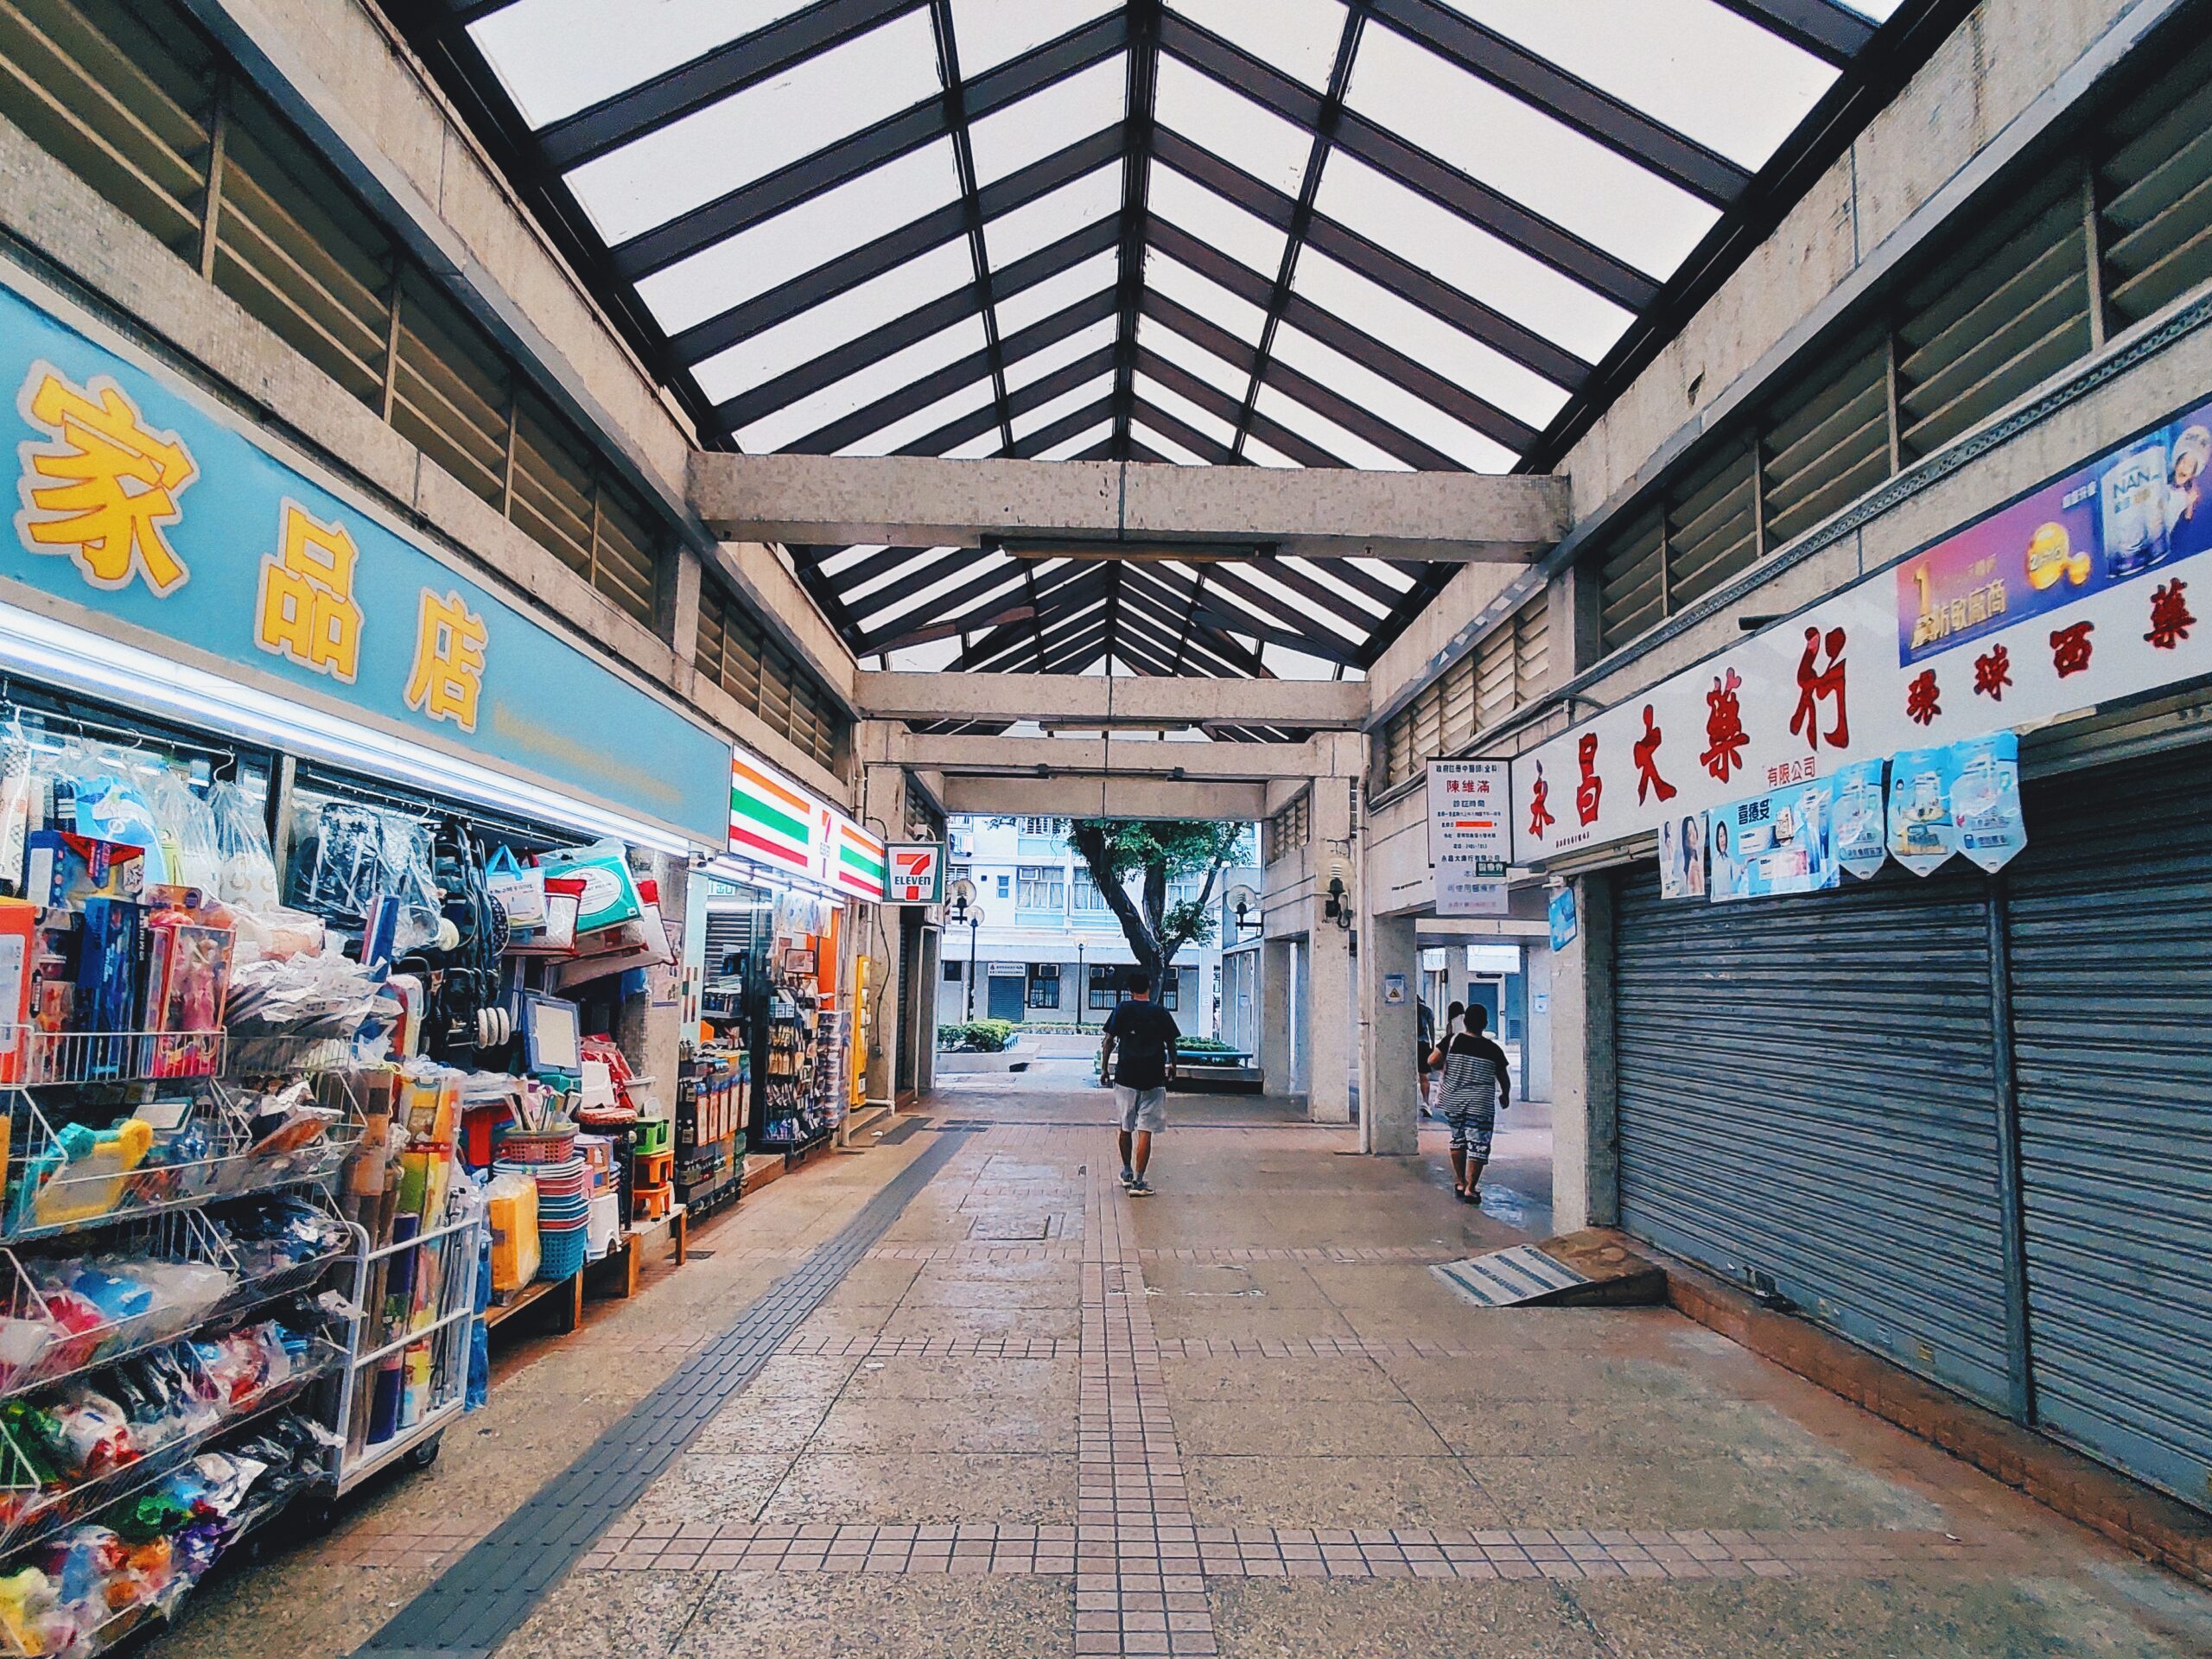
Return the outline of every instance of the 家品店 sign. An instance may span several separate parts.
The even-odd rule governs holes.
[[[1510,794],[1507,762],[1492,760],[1431,761],[1427,777],[1430,858],[1434,872],[1436,913],[1446,916],[1503,915],[1508,912],[1507,871],[1510,855]]]
[[[944,896],[944,853],[943,843],[893,843],[888,846],[889,875],[887,899],[890,903],[926,905],[941,903]]]
[[[2212,625],[2200,624],[2194,606],[2212,599],[2212,403],[2205,403],[1815,606],[1620,703],[1514,761],[1511,824],[1518,861],[1529,865],[1579,848],[1604,845],[1833,775],[1854,762],[1932,749],[2142,693],[2212,671]]]

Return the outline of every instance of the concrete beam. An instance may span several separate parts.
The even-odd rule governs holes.
[[[1018,546],[1023,537],[1142,544],[1149,539],[1272,544],[1281,552],[1320,558],[1364,556],[1427,561],[1525,561],[1559,541],[1570,524],[1568,483],[1564,476],[1173,466],[1169,464],[694,453],[690,461],[690,499],[713,531],[726,539],[966,548],[1001,538]]]
[[[1170,779],[1179,773],[1192,781],[1266,782],[1287,776],[1309,777],[1317,771],[1313,745],[1177,741],[1121,739],[1020,738],[984,735],[930,735],[908,733],[900,741],[897,751],[906,766],[968,776],[998,774],[1037,778],[1044,767],[1053,779],[1134,775]]]
[[[949,777],[944,779],[942,799],[947,813],[1008,816],[1022,815],[1252,822],[1261,817],[1265,786],[1260,783],[1182,781],[1150,778]]]
[[[1357,728],[1368,715],[1368,689],[1361,682],[938,672],[868,671],[858,674],[856,697],[863,715],[874,719],[915,721],[1046,721],[1098,726],[1221,724],[1347,730]]]

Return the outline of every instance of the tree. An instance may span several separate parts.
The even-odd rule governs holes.
[[[1209,942],[1213,932],[1212,898],[1220,873],[1243,847],[1247,827],[1240,823],[1179,821],[1082,819],[1072,822],[1068,842],[1086,867],[1102,898],[1118,921],[1140,966],[1160,985],[1182,946]],[[1204,874],[1197,899],[1170,906],[1166,900],[1169,883]],[[1132,874],[1141,875],[1135,898],[1125,885]]]

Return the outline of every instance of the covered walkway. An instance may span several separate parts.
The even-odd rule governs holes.
[[[2212,1643],[2212,1603],[2011,1491],[1668,1310],[1478,1312],[1441,1286],[1427,1265],[1529,1236],[1503,1216],[1453,1205],[1439,1161],[1347,1158],[1355,1139],[1274,1100],[1187,1102],[1155,1165],[1156,1197],[1131,1200],[1113,1179],[1102,1094],[949,1089],[888,1145],[779,1180],[699,1240],[712,1256],[518,1369],[436,1465],[199,1597],[156,1659],[480,1650],[508,1659],[826,1655],[1576,1656],[2186,1656]],[[622,1444],[677,1384],[721,1374],[768,1319],[784,1332],[749,1375],[624,1489],[582,1491],[562,1474],[582,1430]],[[1497,1166],[1502,1192],[1541,1175],[1509,1147]],[[453,1629],[498,1605],[508,1628]]]

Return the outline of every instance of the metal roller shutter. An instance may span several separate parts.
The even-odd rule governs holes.
[[[1910,1369],[2004,1409],[2009,1390],[1999,1214],[1986,881],[1961,866],[1924,880],[1897,874],[1823,894],[1728,906],[1660,899],[1656,870],[1624,880],[1617,912],[1616,1021],[1620,1208],[1625,1230],[1740,1281],[1762,1275],[1806,1313]]]
[[[2184,759],[2073,774],[2029,791],[2030,847],[2012,869],[2008,907],[2014,1056],[2019,1114],[2033,1376],[2039,1426],[2199,1506],[2212,1499],[2212,858],[2204,839],[2212,753],[2199,748]]]
[[[707,978],[721,976],[728,957],[749,950],[752,944],[752,925],[754,911],[751,906],[738,906],[721,900],[709,906],[706,924],[704,969]]]

